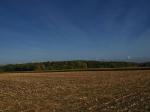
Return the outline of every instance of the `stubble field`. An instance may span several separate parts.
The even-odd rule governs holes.
[[[150,71],[148,70],[142,71],[138,70],[136,71],[99,71],[65,72],[41,73],[6,73],[0,74],[0,112],[150,112]]]

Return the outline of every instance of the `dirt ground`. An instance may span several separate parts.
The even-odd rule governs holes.
[[[42,73],[6,73],[0,74],[0,112],[150,112],[150,71],[146,70],[140,71],[103,71],[69,72],[64,72]]]

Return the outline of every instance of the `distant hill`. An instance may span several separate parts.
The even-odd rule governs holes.
[[[128,59],[125,61],[132,62],[143,63],[150,62],[150,58],[146,58],[145,56],[145,58],[139,57],[133,57]]]

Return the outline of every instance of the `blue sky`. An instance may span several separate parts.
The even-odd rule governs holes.
[[[150,58],[150,0],[1,0],[0,3],[0,64],[11,63],[17,63],[37,61],[58,60],[65,60],[88,59],[124,59],[128,57],[132,58],[133,57]]]

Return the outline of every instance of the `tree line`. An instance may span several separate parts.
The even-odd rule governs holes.
[[[59,61],[47,62],[33,63],[17,64],[12,64],[0,66],[0,72],[7,72],[24,71],[44,71],[61,70],[71,70],[80,69],[80,70],[100,68],[119,68],[136,67],[150,67],[150,62],[144,63],[125,62],[116,62],[110,61],[112,62],[96,61],[84,61],[80,60],[78,61]]]

